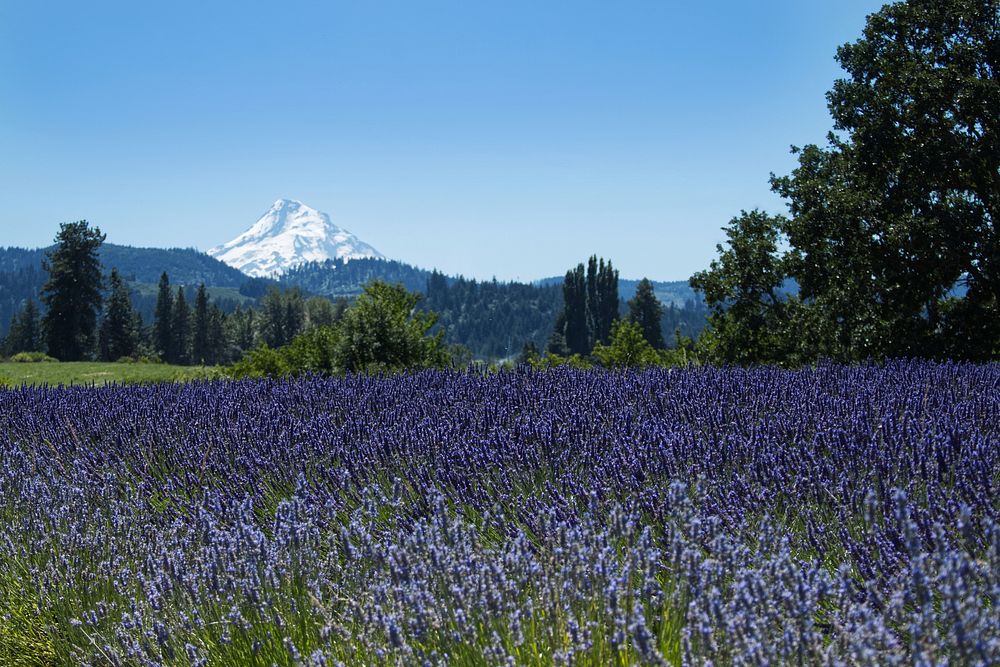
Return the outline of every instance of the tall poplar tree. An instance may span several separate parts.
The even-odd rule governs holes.
[[[573,354],[586,354],[590,353],[587,300],[587,288],[583,264],[579,264],[576,268],[567,272],[563,283],[564,308],[562,320],[564,328],[562,333],[569,352]]]
[[[43,265],[50,275],[42,290],[42,301],[48,307],[43,322],[48,353],[60,360],[73,361],[84,359],[93,354],[98,314],[102,301],[102,275],[98,249],[106,238],[99,228],[91,229],[86,221],[61,224],[56,239],[57,247],[48,253]]]
[[[618,272],[612,266],[611,262],[591,256],[586,267],[581,263],[566,273],[563,285],[564,309],[557,321],[555,334],[561,334],[569,353],[588,355],[596,343],[605,342],[609,339],[613,323],[618,319]],[[556,336],[556,345],[562,342]]]

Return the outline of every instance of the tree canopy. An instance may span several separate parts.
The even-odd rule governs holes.
[[[788,201],[790,217],[751,212],[734,219],[726,231],[729,243],[709,269],[692,277],[692,286],[702,290],[713,311],[707,343],[716,360],[741,362],[798,361],[827,357],[846,361],[894,356],[946,357],[982,360],[1000,356],[1000,115],[1000,2],[996,0],[912,0],[890,4],[868,17],[862,38],[839,49],[836,57],[846,72],[827,95],[834,126],[825,144],[793,148],[799,162],[792,174],[772,178],[772,188]],[[779,288],[787,282],[795,283],[798,296],[783,295]]]
[[[97,228],[91,229],[86,221],[61,224],[56,239],[57,247],[48,254],[43,266],[50,276],[42,289],[42,300],[47,308],[43,323],[48,353],[59,360],[75,361],[87,358],[93,354],[96,340],[97,319],[102,300],[102,273],[98,250],[106,236]]]

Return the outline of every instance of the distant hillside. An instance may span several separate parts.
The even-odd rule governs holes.
[[[99,250],[101,261],[107,271],[114,267],[129,281],[148,283],[156,283],[163,271],[167,271],[173,284],[199,284],[203,282],[208,285],[238,288],[250,279],[245,274],[193,248],[174,248],[168,249],[135,247],[104,243]],[[0,248],[0,273],[7,273],[34,266],[39,268],[46,253],[52,251],[53,247],[38,249]]]
[[[512,282],[480,281],[448,276],[436,271],[429,271],[391,260],[362,258],[348,261],[336,260],[306,264],[288,272],[278,280],[279,285],[333,298],[357,296],[369,281],[379,279],[392,283],[401,283],[408,289],[426,295],[418,307],[437,313],[448,342],[461,344],[470,349],[477,358],[500,359],[517,354],[526,342],[533,342],[538,349],[544,349],[563,304],[562,287],[563,278],[549,278],[529,284]],[[693,338],[700,333],[707,321],[707,310],[703,302],[684,281],[654,283],[655,292],[665,307],[661,322],[668,345],[673,345],[674,331]],[[619,281],[620,309],[623,315],[627,312],[625,301],[633,296],[639,281],[623,279]]]
[[[471,280],[430,271],[396,261],[376,258],[337,259],[304,264],[275,279],[251,278],[233,268],[194,249],[156,249],[104,244],[99,253],[107,274],[115,266],[129,284],[134,305],[148,325],[152,320],[156,298],[156,285],[163,270],[168,273],[172,286],[185,285],[189,301],[193,301],[195,286],[205,282],[211,299],[227,312],[241,306],[253,305],[272,285],[284,289],[297,287],[307,294],[338,298],[354,298],[374,278],[403,285],[426,296],[418,307],[436,312],[448,342],[466,346],[479,359],[502,359],[517,354],[527,341],[544,350],[562,305],[562,278],[549,278],[531,284]],[[47,249],[0,248],[0,336],[5,336],[12,317],[30,297],[36,300],[47,275],[41,264]],[[654,282],[655,292],[666,307],[661,322],[667,342],[672,343],[674,330],[695,337],[704,326],[707,314],[703,304],[685,282]],[[623,279],[619,281],[622,314],[626,312],[625,301],[633,295],[638,281]]]
[[[367,283],[374,279],[403,284],[408,290],[420,292],[425,296],[418,307],[439,314],[438,325],[444,329],[447,342],[465,345],[477,358],[498,359],[516,354],[528,340],[540,348],[544,347],[562,305],[561,287],[490,281],[478,281],[446,276],[440,272],[421,269],[396,261],[371,258],[360,258],[348,261],[336,260],[306,264],[289,271],[278,280],[282,287],[298,287],[304,291],[329,297],[353,297],[359,294]]]
[[[333,298],[357,296],[368,282],[378,279],[391,283],[400,283],[409,290],[426,293],[427,283],[432,271],[417,268],[401,262],[377,258],[356,258],[349,261],[338,259],[327,260],[323,262],[309,262],[287,271],[277,279],[278,284],[284,287],[297,287],[306,292]]]
[[[167,272],[173,285],[195,286],[204,283],[215,288],[222,288],[218,293],[222,307],[235,307],[235,303],[245,301],[238,291],[251,281],[247,276],[227,265],[194,249],[179,249],[137,248],[106,243],[101,246],[99,253],[106,274],[114,267],[131,285],[138,309],[147,320],[153,311],[149,304],[148,287],[157,283],[162,272]],[[47,278],[42,266],[45,254],[53,248],[38,249],[0,248],[0,336],[6,335],[12,316],[20,310],[29,298],[39,301],[39,293]]]

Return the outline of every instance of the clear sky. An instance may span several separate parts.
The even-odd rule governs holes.
[[[29,2],[0,0],[0,245],[37,247],[51,243],[60,222],[85,219],[101,227],[112,243],[207,248],[237,236],[280,197],[303,200],[394,259],[480,278],[525,279],[559,274],[594,253],[611,259],[624,276],[679,280],[708,265],[727,221],[742,209],[785,210],[768,186],[768,174],[792,169],[789,145],[822,142],[831,125],[823,97],[840,71],[833,57],[837,46],[860,36],[865,16],[883,3],[863,0],[717,0],[713,2],[556,0],[230,1]]]

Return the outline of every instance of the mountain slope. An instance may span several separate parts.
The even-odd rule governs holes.
[[[183,285],[194,287],[202,283],[211,287],[228,290],[235,295],[229,300],[235,300],[240,296],[236,291],[252,280],[237,270],[194,249],[182,249],[140,248],[104,243],[98,251],[105,275],[115,267],[134,289],[140,284],[156,285],[162,272],[166,271],[173,286]],[[55,246],[41,249],[0,248],[0,336],[5,336],[12,316],[20,310],[29,298],[39,302],[39,291],[49,276],[41,266],[46,254]]]
[[[383,258],[381,253],[349,232],[333,223],[328,215],[295,200],[280,199],[245,232],[229,242],[210,249],[208,254],[249,275],[257,277],[272,276],[309,262],[321,262],[332,259]]]

